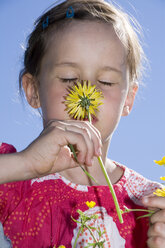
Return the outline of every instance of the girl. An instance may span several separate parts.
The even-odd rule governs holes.
[[[1,153],[10,153],[1,155],[0,160],[0,182],[4,184],[0,185],[0,220],[3,224],[5,235],[11,239],[14,248],[23,247],[58,247],[62,245],[68,248],[73,246],[77,238],[77,247],[90,247],[94,241],[90,232],[86,230],[77,237],[80,227],[80,223],[76,223],[73,219],[80,221],[78,209],[88,215],[97,213],[98,219],[90,221],[91,226],[100,227],[105,247],[121,248],[140,247],[165,247],[165,219],[164,214],[165,202],[163,198],[155,197],[142,197],[151,194],[159,185],[144,178],[140,175],[124,166],[107,158],[107,152],[113,134],[121,117],[128,115],[132,108],[135,96],[138,89],[138,80],[140,76],[140,66],[143,52],[135,32],[131,26],[126,14],[117,9],[112,5],[100,0],[93,1],[89,0],[69,0],[61,4],[53,7],[37,20],[34,30],[30,36],[24,58],[24,67],[20,74],[20,89],[24,89],[28,103],[34,108],[42,108],[42,113],[44,130],[39,137],[22,152],[16,153],[12,146],[2,143],[1,148]],[[90,80],[104,95],[103,103],[98,114],[91,124],[87,121],[72,120],[65,110],[64,99],[67,93],[67,89],[79,80]],[[117,196],[121,210],[125,207],[132,209],[145,207],[153,207],[159,210],[150,218],[151,226],[146,218],[136,220],[139,215],[136,211],[123,215],[124,224],[119,223],[111,194],[96,158],[101,155]],[[89,172],[99,182],[99,186],[89,179],[75,161],[69,148],[69,144],[76,146],[78,162],[84,165]],[[91,210],[85,203],[93,201],[97,204]],[[17,181],[12,183],[5,182]]]

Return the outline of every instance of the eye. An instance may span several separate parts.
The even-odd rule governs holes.
[[[64,83],[70,83],[75,82],[79,79],[77,78],[60,78],[60,80]]]
[[[104,85],[111,86],[115,83],[103,81],[99,81],[99,83]]]

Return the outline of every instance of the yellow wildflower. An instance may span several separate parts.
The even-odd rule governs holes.
[[[75,119],[83,119],[89,117],[89,115],[93,115],[96,116],[95,111],[98,111],[98,106],[102,104],[102,102],[101,100],[103,97],[102,93],[96,89],[95,85],[91,85],[90,81],[83,81],[82,83],[78,82],[73,86],[74,87],[69,88],[69,93],[66,97],[65,106],[66,104],[66,111],[67,109],[69,115]]]
[[[61,246],[58,246],[58,248],[67,248],[63,245],[59,245]],[[53,248],[56,248],[56,246],[53,246]]]
[[[158,196],[165,197],[165,187],[161,189],[157,189],[153,194],[157,195]]]
[[[165,181],[165,177],[160,177],[160,179]]]
[[[86,204],[89,208],[92,208],[97,204],[93,201],[89,201],[91,202],[87,201]]]
[[[158,160],[154,160],[155,163],[161,166],[161,165],[165,165],[165,156],[161,159],[163,160],[156,161]]]

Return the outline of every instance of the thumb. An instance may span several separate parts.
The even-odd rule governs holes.
[[[65,170],[71,168],[78,167],[78,163],[75,160],[72,153],[69,148],[68,146],[65,146],[61,148],[57,158],[55,162],[56,173],[57,171],[59,172],[63,170]]]

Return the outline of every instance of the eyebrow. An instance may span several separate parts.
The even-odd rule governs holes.
[[[114,67],[109,66],[106,66],[102,67],[102,70],[107,71],[114,71],[120,74],[122,74],[122,71]]]
[[[78,67],[78,65],[76,63],[72,62],[63,62],[59,63],[56,63],[55,66],[67,66]]]
[[[62,62],[60,63],[56,63],[55,66],[70,66],[76,68],[79,66],[75,63],[73,62]],[[108,66],[104,66],[100,69],[106,71],[114,71],[120,74],[122,74],[122,71],[114,67]]]

